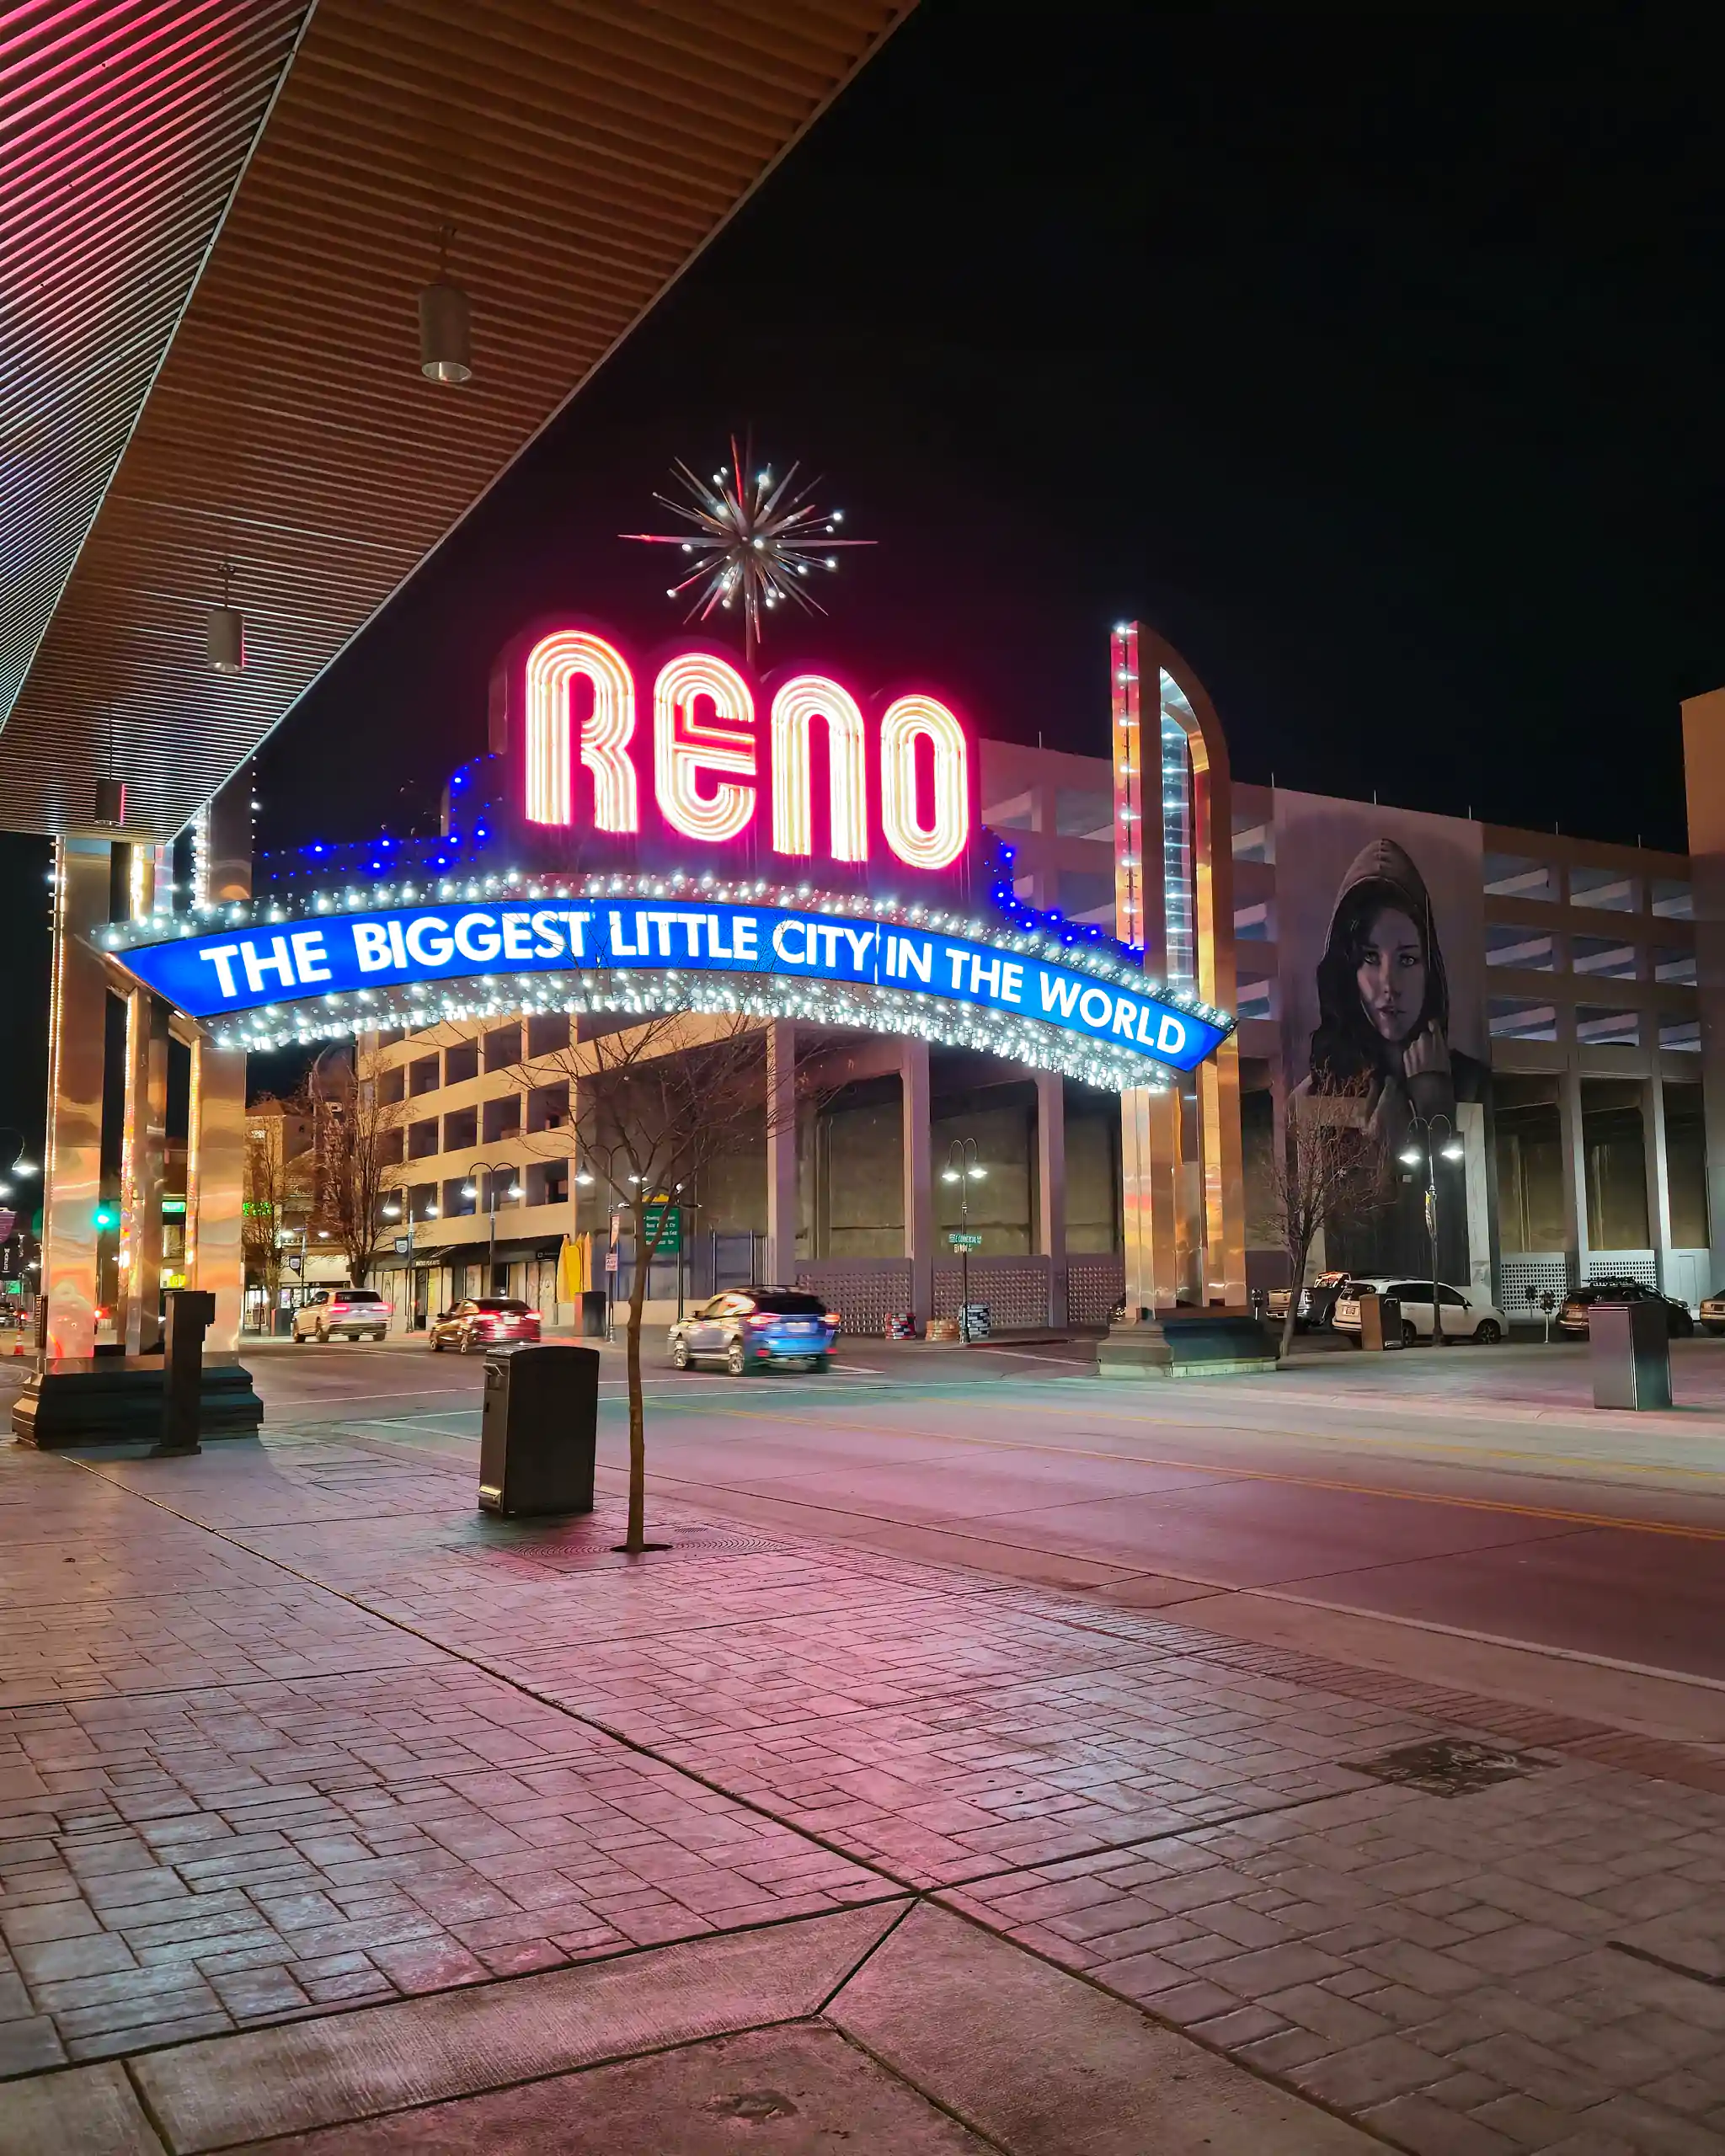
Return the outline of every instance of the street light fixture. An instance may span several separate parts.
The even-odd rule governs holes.
[[[407,1246],[405,1253],[408,1277],[409,1315],[407,1324],[409,1331],[415,1329],[415,1292],[413,1283],[414,1269],[416,1220],[410,1201],[404,1197],[402,1200],[382,1205],[380,1209],[382,1218],[392,1220],[398,1219],[406,1214]],[[439,1209],[434,1202],[426,1205],[419,1217],[429,1220],[439,1218]]]
[[[489,1221],[487,1294],[495,1293],[495,1264],[496,1219],[499,1195],[499,1177],[507,1173],[510,1179],[504,1193],[513,1201],[525,1197],[524,1188],[516,1178],[517,1165],[512,1161],[497,1162],[482,1161],[470,1163],[467,1180],[462,1187],[462,1196],[477,1202],[481,1194],[478,1179],[482,1175],[491,1177],[487,1205]]]

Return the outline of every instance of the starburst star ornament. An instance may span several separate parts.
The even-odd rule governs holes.
[[[836,570],[838,549],[874,543],[839,536],[842,511],[823,511],[811,499],[815,481],[796,486],[798,464],[777,480],[769,468],[755,471],[733,437],[729,468],[715,471],[705,483],[680,460],[672,469],[689,499],[685,501],[655,493],[654,499],[692,529],[686,533],[619,535],[644,543],[678,547],[690,558],[687,574],[666,590],[670,598],[694,595],[685,620],[708,620],[717,610],[741,614],[747,661],[752,664],[766,615],[788,601],[811,614],[826,611],[807,587],[809,578]]]

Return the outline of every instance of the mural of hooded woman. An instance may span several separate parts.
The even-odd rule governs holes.
[[[1414,1117],[1455,1116],[1457,1101],[1481,1098],[1486,1072],[1477,1059],[1450,1047],[1449,989],[1428,889],[1411,856],[1393,840],[1381,837],[1360,851],[1343,877],[1316,976],[1320,1021],[1311,1038],[1310,1076],[1302,1090],[1323,1094],[1367,1083],[1371,1128],[1388,1149],[1399,1148]]]

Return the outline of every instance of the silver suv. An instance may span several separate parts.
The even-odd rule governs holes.
[[[324,1343],[336,1338],[371,1338],[380,1342],[386,1337],[393,1308],[376,1290],[339,1287],[333,1290],[318,1290],[293,1313],[292,1337],[296,1344],[311,1338]]]

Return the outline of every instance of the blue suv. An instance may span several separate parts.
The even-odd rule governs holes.
[[[841,1318],[818,1298],[804,1291],[762,1285],[724,1290],[669,1329],[670,1363],[680,1370],[700,1362],[721,1362],[734,1377],[782,1364],[800,1364],[817,1372],[828,1369]]]

